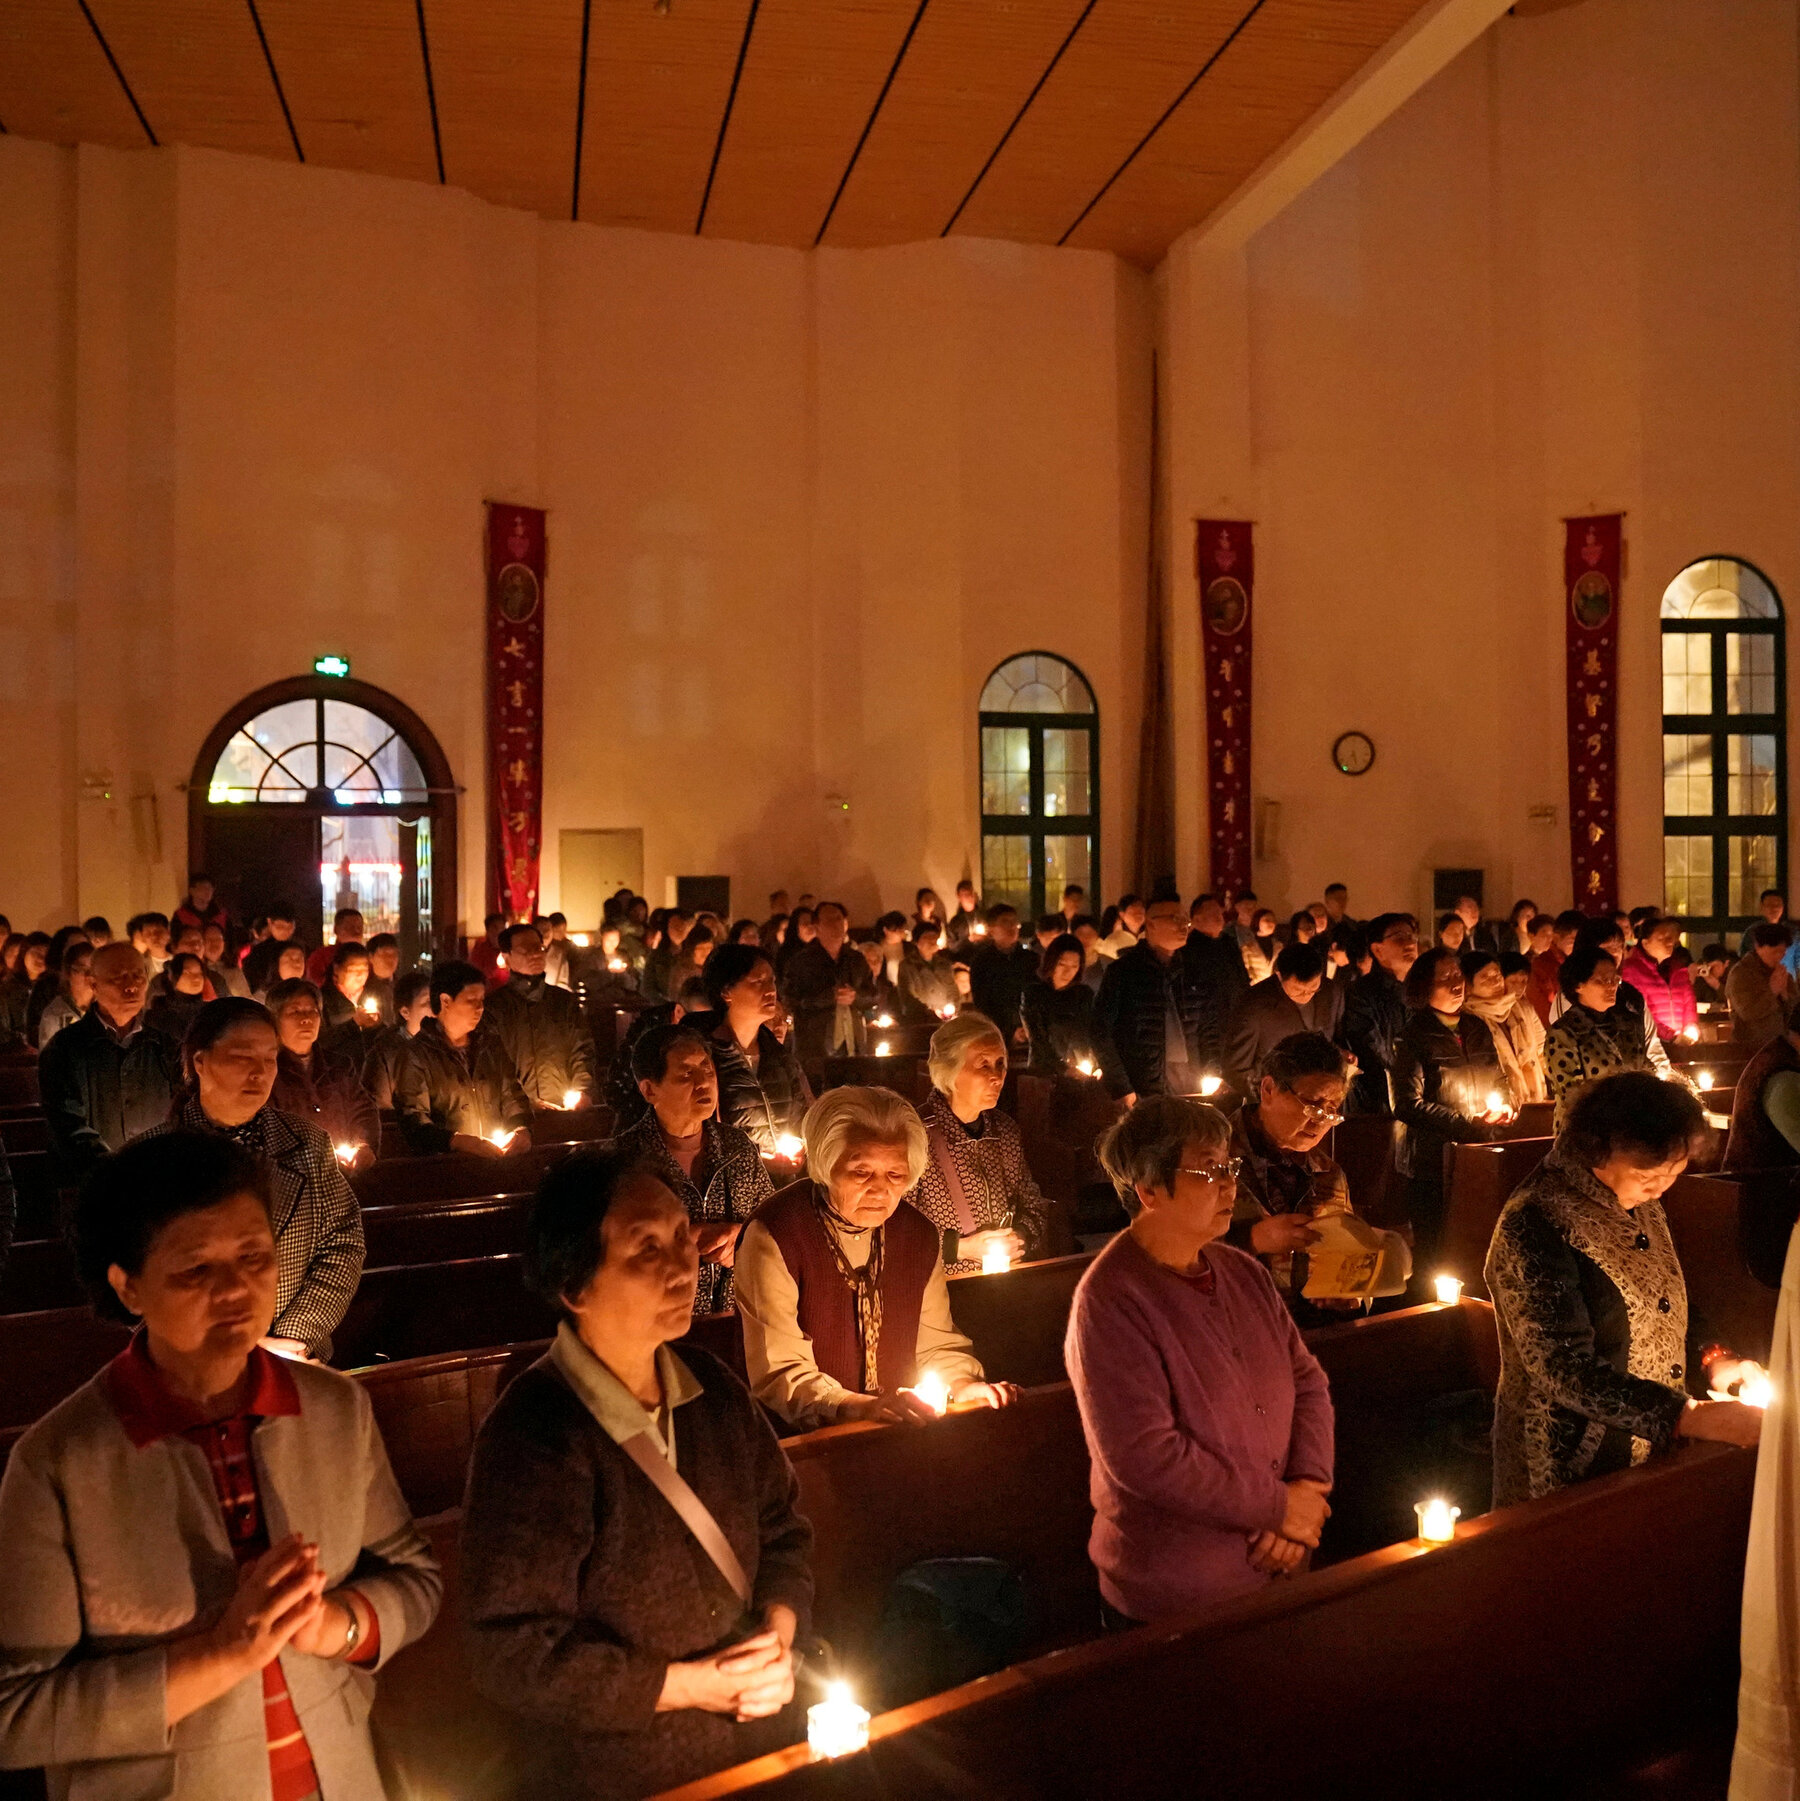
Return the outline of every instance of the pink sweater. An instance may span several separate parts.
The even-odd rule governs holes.
[[[1187,1612],[1255,1589],[1271,1579],[1250,1568],[1249,1535],[1280,1526],[1286,1507],[1285,1482],[1303,1477],[1330,1481],[1333,1468],[1333,1415],[1325,1374],[1306,1346],[1266,1269],[1254,1258],[1219,1241],[1207,1247],[1214,1292],[1158,1264],[1125,1232],[1101,1252],[1075,1292],[1065,1352],[1091,1457],[1091,1497],[1097,1514],[1089,1545],[1104,1600],[1129,1617],[1149,1621]]]

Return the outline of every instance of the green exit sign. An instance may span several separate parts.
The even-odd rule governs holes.
[[[347,658],[334,654],[327,654],[316,659],[313,666],[315,673],[330,677],[345,678],[349,676],[351,664]]]

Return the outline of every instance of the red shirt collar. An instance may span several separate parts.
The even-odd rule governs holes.
[[[107,1395],[135,1448],[142,1448],[163,1437],[184,1433],[200,1426],[224,1423],[207,1419],[194,1404],[172,1392],[147,1353],[147,1333],[140,1327],[127,1347],[107,1365],[102,1378]],[[300,1414],[298,1389],[284,1360],[259,1346],[252,1350],[248,1360],[253,1379],[250,1396],[237,1417],[254,1416],[264,1418]]]

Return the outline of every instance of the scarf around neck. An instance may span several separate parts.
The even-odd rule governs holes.
[[[857,1316],[857,1332],[863,1372],[863,1393],[879,1393],[879,1345],[882,1321],[881,1275],[884,1237],[883,1227],[859,1228],[849,1225],[832,1209],[827,1192],[815,1183],[812,1196],[838,1271],[853,1295]],[[868,1259],[860,1271],[850,1264],[837,1235],[841,1231],[857,1236],[868,1230],[871,1246]]]

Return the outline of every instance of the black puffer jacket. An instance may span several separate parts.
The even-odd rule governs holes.
[[[544,977],[512,976],[506,984],[488,995],[482,1024],[496,1036],[507,1053],[527,1098],[540,1108],[562,1109],[568,1092],[575,1092],[591,1103],[598,1099],[595,1047],[580,1003],[571,992],[549,984]]]
[[[1357,1059],[1360,1072],[1351,1088],[1352,1113],[1390,1117],[1395,1111],[1390,1079],[1400,1039],[1409,1015],[1400,982],[1378,963],[1352,984],[1344,1008],[1341,1038]]]
[[[1182,1023],[1191,1067],[1201,1068],[1199,1033],[1207,996],[1184,955],[1178,953],[1164,965],[1148,943],[1141,943],[1117,958],[1103,977],[1094,1011],[1106,1084],[1113,1094],[1157,1095],[1164,1092],[1167,1008],[1171,997]]]
[[[1444,1145],[1455,1142],[1485,1142],[1493,1135],[1483,1120],[1487,1095],[1504,1090],[1497,1055],[1486,1022],[1463,1013],[1453,1028],[1430,1008],[1412,1012],[1398,1042],[1393,1072],[1394,1112],[1407,1129],[1396,1155],[1396,1167],[1403,1176],[1442,1180]]]

